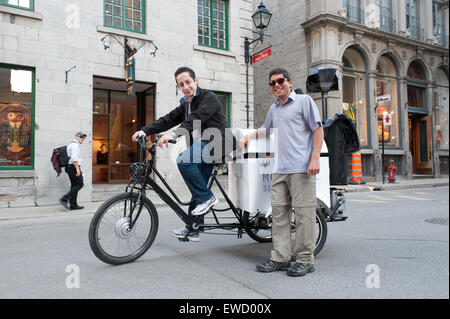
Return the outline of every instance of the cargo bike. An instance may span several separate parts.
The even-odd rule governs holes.
[[[223,198],[218,206],[227,205],[223,208],[213,207],[207,214],[200,216],[189,216],[182,207],[191,203],[181,201],[154,165],[157,143],[161,135],[157,134],[147,146],[147,137],[142,136],[137,139],[140,149],[140,161],[132,164],[129,169],[130,180],[124,192],[116,195],[105,201],[96,211],[91,221],[89,229],[89,243],[94,254],[103,262],[114,265],[118,265],[132,262],[142,256],[151,246],[154,241],[158,231],[159,221],[157,209],[147,196],[147,192],[155,192],[178,216],[185,224],[191,232],[196,231],[207,234],[225,234],[236,235],[240,239],[245,233],[257,242],[272,242],[271,229],[272,220],[270,212],[270,178],[265,174],[258,174],[258,178],[262,179],[265,194],[253,201],[264,202],[267,208],[264,212],[260,209],[245,209],[236,203],[242,203],[242,199],[248,197],[248,193],[238,194],[242,189],[236,167],[231,163],[228,174],[231,197],[225,190],[218,178],[218,172],[222,169],[221,165],[215,166],[208,185],[210,189],[215,184],[218,188]],[[321,180],[328,181],[328,161],[325,147],[322,151],[321,160],[321,173],[317,178],[317,182],[316,232],[317,236],[316,240],[315,255],[319,253],[325,244],[327,236],[327,222],[340,221],[347,219],[343,216],[345,199],[342,190],[329,187],[328,183],[322,183]],[[240,170],[240,175],[245,170],[245,163],[254,160],[264,162],[268,156],[255,156],[249,159],[251,153],[246,153],[242,161],[244,168]],[[156,181],[157,176],[167,190],[160,187]],[[295,233],[295,221],[292,219],[292,232]],[[180,241],[189,241],[188,234]]]

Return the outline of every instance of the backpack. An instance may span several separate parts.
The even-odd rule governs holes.
[[[69,162],[70,157],[68,156],[67,149],[67,145],[66,145],[53,149],[51,160],[53,167],[58,174],[56,175],[59,176],[62,172],[61,168],[67,166]]]

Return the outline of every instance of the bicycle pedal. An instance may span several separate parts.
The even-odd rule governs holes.
[[[189,238],[178,238],[179,241],[184,242],[189,242]]]

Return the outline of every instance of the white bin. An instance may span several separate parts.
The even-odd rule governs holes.
[[[235,162],[229,163],[228,183],[228,195],[236,207],[251,213],[261,212],[266,213],[271,213],[271,191],[272,173],[274,169],[275,161],[274,143],[275,137],[271,136],[270,141],[265,139],[256,139],[250,140],[248,151],[248,158],[238,158]],[[330,208],[329,158],[328,155],[328,150],[325,142],[323,142],[321,151],[320,164],[320,172],[316,176],[316,197],[323,201]],[[235,129],[233,132],[238,140],[254,130]]]
[[[262,212],[266,213],[271,211],[271,202],[270,198],[273,166],[274,164],[274,154],[272,145],[274,138],[269,139],[254,139],[250,140],[246,158],[241,157],[228,165],[229,169],[228,176],[229,181],[228,188],[228,195],[236,207],[251,213]],[[233,132],[238,140],[254,130],[235,129]]]

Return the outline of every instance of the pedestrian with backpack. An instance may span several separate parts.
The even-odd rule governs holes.
[[[81,152],[81,145],[84,141],[87,135],[82,132],[77,132],[74,139],[67,145],[67,153],[69,160],[65,170],[68,175],[70,179],[71,184],[70,191],[61,198],[60,199],[60,203],[66,208],[70,210],[75,210],[82,209],[85,207],[77,205],[77,196],[79,191],[83,186],[83,178],[81,170],[82,163]]]

